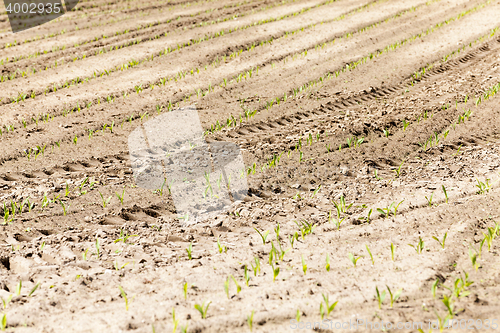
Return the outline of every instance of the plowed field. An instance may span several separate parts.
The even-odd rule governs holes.
[[[348,331],[429,332],[476,330],[480,332],[500,330],[500,189],[500,104],[500,1],[467,0],[263,0],[233,1],[135,0],[81,1],[73,11],[38,27],[12,34],[3,5],[0,23],[0,287],[0,328],[12,332],[239,332],[341,331],[338,325],[351,321]],[[166,187],[154,190],[138,186],[131,164],[128,136],[142,124],[183,107],[196,107],[207,143],[230,142],[241,148],[249,194],[215,216],[196,224],[177,214],[172,195]]]

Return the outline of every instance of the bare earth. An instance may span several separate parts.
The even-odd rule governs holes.
[[[340,323],[368,321],[376,326],[349,326],[348,332],[382,331],[382,320],[387,332],[500,332],[500,204],[500,108],[497,93],[500,87],[500,2],[472,0],[318,0],[82,1],[72,12],[39,27],[12,35],[4,7],[0,24],[0,129],[0,298],[0,328],[8,332],[280,332],[308,331],[339,332]],[[191,226],[179,218],[168,190],[158,191],[138,187],[133,176],[127,138],[141,123],[184,106],[196,106],[207,142],[222,141],[240,145],[246,167],[249,195],[215,217]],[[456,319],[455,329],[443,327],[446,319]],[[204,319],[196,308],[210,303]],[[397,322],[415,326],[396,329]]]

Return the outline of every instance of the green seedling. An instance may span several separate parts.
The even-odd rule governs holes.
[[[196,304],[194,305],[195,309],[199,311],[201,315],[202,319],[206,319],[207,313],[209,306],[211,303],[211,301],[210,301],[205,305],[205,301],[202,305]]]
[[[66,216],[67,212],[69,209],[70,205],[65,203],[65,202],[59,199],[58,200],[59,202],[62,207],[63,211],[63,215]]]
[[[443,295],[443,297],[442,301],[445,306],[447,309],[450,317],[452,317],[455,315],[454,310],[454,306],[452,296]]]
[[[258,229],[254,228],[258,233],[260,236],[262,240],[264,245],[265,245],[267,237],[268,236],[270,231],[268,230],[266,231],[262,234]]]
[[[188,255],[188,259],[191,260],[192,260],[192,243],[190,243],[188,247],[186,249]]]
[[[443,239],[441,242],[437,237],[433,236],[432,238],[438,242],[442,248],[443,250],[445,247],[445,243],[447,236],[447,232],[446,232],[443,237]]]
[[[357,263],[358,260],[364,256],[360,256],[356,258],[352,253],[349,253],[348,256],[349,260],[353,263],[354,267],[356,267]]]
[[[374,171],[374,175],[377,180],[381,180],[384,179],[378,176],[378,171],[376,168]]]
[[[102,203],[103,208],[107,208],[106,207],[109,203],[112,197],[111,195],[109,198],[105,199],[101,192],[99,190],[100,197],[101,195]]]
[[[219,253],[223,253],[221,252],[227,253],[227,247],[222,245],[221,244],[218,236],[217,240],[217,244]]]
[[[302,223],[300,224],[294,220],[294,221],[300,229],[302,237],[303,241],[305,237],[305,236],[309,234],[312,234],[317,224],[312,225],[311,223],[307,222],[307,220],[303,219],[299,221]]]
[[[132,235],[128,235],[128,231],[127,233],[124,229],[121,229],[119,238],[114,241],[114,243],[122,242],[125,244],[129,244],[133,245],[133,243],[129,243],[127,242],[130,237],[138,237],[138,235],[136,234]]]
[[[249,327],[250,331],[253,331],[253,323],[254,311],[253,309],[251,313],[248,317],[247,315],[247,323]]]
[[[255,265],[255,267],[252,262],[251,266],[252,264],[252,269],[254,273],[255,278],[260,272],[260,259],[258,257],[254,257]]]
[[[377,286],[376,288],[376,295],[375,295],[378,302],[379,309],[381,309],[381,305],[383,304],[386,294],[386,291],[382,291],[384,292],[380,293]]]
[[[404,164],[404,160],[397,169],[395,169],[396,176],[394,177],[397,178],[400,176],[401,172],[402,165]]]
[[[14,295],[15,294],[10,294],[7,298],[7,299],[0,298],[2,302],[3,306],[4,311],[5,310],[7,306],[10,302],[12,299]]]
[[[237,294],[241,291],[241,287],[238,283],[236,279],[233,275],[230,275],[230,276],[235,284],[237,289]]]
[[[8,315],[4,314],[0,323],[0,330],[5,331],[5,330],[7,327],[7,316]]]
[[[327,317],[335,308],[338,303],[338,301],[330,305],[329,302],[329,296],[324,294],[322,294],[325,305],[325,308],[327,312]],[[323,319],[324,312],[322,311],[322,307],[320,304],[320,311]]]
[[[433,283],[431,287],[431,291],[434,299],[435,297],[436,299],[436,292],[438,284],[441,281],[438,279],[436,279],[434,283]]]
[[[477,261],[478,257],[477,253],[473,253],[471,249],[469,249],[469,257],[471,261],[473,267],[477,272],[478,266],[479,266]]]
[[[87,254],[89,249],[87,248],[86,250],[82,252],[82,258],[85,262],[87,259]]]
[[[397,212],[398,208],[405,200],[402,200],[402,201],[397,204],[398,205],[393,206],[393,212],[395,217],[397,216]],[[392,207],[392,204],[391,205]]]
[[[321,187],[321,185],[319,185],[318,188],[317,188],[314,190],[312,195],[311,198],[314,198],[316,194],[317,194]]]
[[[383,129],[383,130],[384,135],[387,139],[390,134],[388,129]]]
[[[117,260],[115,260],[113,264],[114,264],[114,267],[116,271],[118,271],[122,269],[129,264],[128,262],[120,266],[121,265],[119,265]]]
[[[115,192],[115,193],[121,204],[122,205],[123,205],[124,195],[125,189],[123,189],[123,191],[121,195],[117,192]]]
[[[299,237],[297,232],[296,231],[293,235],[289,235],[289,241],[291,245],[292,250],[294,245],[294,244],[297,239],[298,241],[298,237]]]
[[[245,265],[244,268],[244,277],[247,288],[249,285],[250,277],[248,267],[247,269],[247,265]]]
[[[395,254],[395,245],[391,242],[390,248],[391,252],[391,257],[393,262],[394,262]]]
[[[183,291],[184,299],[187,300],[187,296],[188,284],[186,281],[183,285]]]
[[[411,244],[407,244],[410,246],[414,248],[418,254],[421,254],[424,249],[424,242],[420,236],[419,239],[419,240],[416,246]]]
[[[304,275],[306,275],[307,269],[307,263],[306,265],[305,260],[303,256],[304,255],[301,255],[302,261],[302,268]]]
[[[117,286],[119,287],[122,298],[126,301],[125,302],[126,311],[128,311],[129,307],[129,301],[128,296],[127,294],[121,286]],[[134,297],[132,299],[136,297],[134,295]]]
[[[16,295],[19,296],[20,296],[22,288],[22,280],[20,280],[16,288]]]
[[[225,280],[224,285],[224,290],[226,294],[228,299],[230,299],[229,294],[229,285],[230,279],[229,277]]]
[[[432,207],[433,204],[432,203],[434,192],[433,192],[429,198],[426,196],[425,197],[428,203],[429,207]]]
[[[175,333],[178,325],[179,324],[179,320],[176,319],[175,310],[175,308],[173,308],[172,313],[172,318],[174,327],[173,329],[173,333]]]
[[[301,314],[300,310],[298,309],[297,308],[296,314],[296,318],[297,322],[300,322]]]
[[[442,189],[445,196],[445,202],[448,203],[448,197],[446,189],[444,185],[442,185]]]
[[[407,120],[405,119],[402,121],[403,125],[403,130],[405,131],[408,126],[409,126],[409,122],[405,121]]]
[[[96,250],[96,254],[98,260],[100,257],[101,252],[100,249],[100,245],[99,238],[96,238],[95,244]]]
[[[372,263],[373,266],[375,262],[371,252],[368,246],[369,245],[365,245],[368,253],[371,259]]]
[[[327,252],[326,259],[326,271],[329,272],[330,270],[330,260],[329,255]]]
[[[279,275],[280,269],[281,268],[277,267],[275,269],[274,265],[271,265],[273,273],[273,282],[274,282],[276,278]]]
[[[390,305],[391,309],[393,307],[393,303],[400,297],[402,290],[402,288],[398,290],[393,294],[388,286],[386,284],[386,287],[389,293],[390,297]]]
[[[491,185],[493,185],[489,183],[490,179],[486,179],[484,183],[480,181],[476,178],[478,184],[476,186],[479,190],[475,193],[480,194],[484,194],[488,192],[491,188]]]

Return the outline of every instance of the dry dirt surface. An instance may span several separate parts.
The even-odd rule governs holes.
[[[341,332],[421,332],[500,331],[500,104],[500,2],[496,0],[194,0],[82,0],[73,11],[39,27],[12,34],[4,7],[0,23],[0,299],[0,329],[7,332]],[[217,215],[195,224],[178,215],[169,188],[145,189],[134,178],[127,137],[143,123],[187,106],[196,106],[207,143],[230,142],[241,148],[249,194]]]

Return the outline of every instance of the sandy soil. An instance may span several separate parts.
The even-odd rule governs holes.
[[[160,1],[81,1],[72,12],[34,29],[11,34],[5,12],[0,19],[0,88],[0,299],[0,329],[11,332],[248,332],[341,331],[336,324],[360,322],[348,331],[426,332],[499,331],[500,266],[498,236],[500,232],[500,112],[497,93],[500,87],[500,1],[459,0],[406,0]],[[207,144],[230,141],[241,148],[249,194],[223,211],[195,225],[178,215],[171,193],[138,187],[129,148],[129,135],[146,123],[186,106],[196,107]],[[205,316],[196,308],[210,303]],[[452,328],[442,327],[446,320],[456,320]]]

